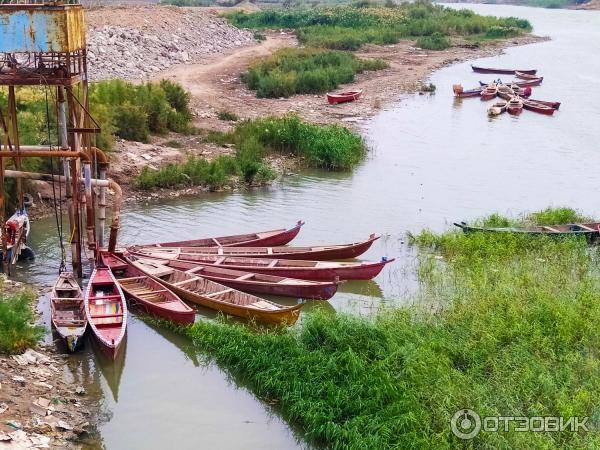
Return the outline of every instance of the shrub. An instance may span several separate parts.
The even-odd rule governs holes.
[[[33,313],[32,304],[34,300],[34,295],[30,292],[23,292],[9,296],[0,293],[0,351],[4,353],[20,353],[30,347],[34,346],[42,336],[43,332],[43,327],[35,325],[35,318]],[[0,290],[4,288],[0,285]]]
[[[142,107],[128,103],[126,103],[117,107],[115,111],[115,122],[118,124],[117,135],[124,139],[143,142],[147,142],[149,137],[148,116]]]
[[[450,47],[451,45],[450,40],[446,37],[437,32],[429,36],[423,36],[417,39],[416,46],[420,48],[432,50],[442,50]]]
[[[249,88],[257,91],[257,97],[269,97],[273,98],[286,97],[299,93],[321,93],[334,89],[341,84],[352,82],[356,74],[370,70],[378,70],[388,67],[384,61],[376,59],[360,59],[347,52],[339,51],[312,49],[281,49],[271,56],[254,63],[246,73],[242,74],[242,81],[246,83]]]

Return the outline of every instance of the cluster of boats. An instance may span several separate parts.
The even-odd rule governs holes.
[[[537,70],[533,69],[522,70],[516,69],[507,69],[487,68],[472,66],[473,70],[478,73],[511,74],[515,75],[516,79],[505,83],[500,79],[490,82],[481,82],[479,87],[466,90],[459,84],[453,85],[453,91],[456,97],[460,98],[477,97],[484,101],[489,101],[498,97],[502,99],[488,108],[488,115],[495,116],[507,112],[513,115],[518,115],[525,109],[545,115],[552,115],[560,106],[560,102],[531,99],[533,86],[538,86],[543,82],[543,77],[537,76]]]
[[[344,280],[368,280],[374,278],[392,259],[383,258],[374,262],[338,261],[355,258],[367,251],[378,237],[372,235],[365,241],[341,245],[302,247],[285,246],[300,233],[303,222],[299,221],[293,228],[230,236],[133,246],[113,252],[98,251],[97,265],[90,278],[84,294],[73,275],[66,272],[60,275],[51,293],[51,313],[53,326],[66,343],[70,352],[79,349],[87,327],[105,354],[114,359],[118,353],[126,331],[128,311],[128,302],[148,314],[183,325],[193,324],[196,312],[187,303],[196,304],[234,316],[270,324],[291,325],[298,319],[303,302],[290,306],[282,305],[258,296],[263,295],[285,296],[300,299],[329,300]]]

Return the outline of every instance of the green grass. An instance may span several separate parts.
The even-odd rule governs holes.
[[[231,182],[233,177],[237,176],[247,183],[262,183],[275,179],[275,172],[265,159],[270,154],[276,152],[304,158],[308,167],[318,167],[330,170],[349,170],[361,162],[366,154],[367,148],[360,135],[339,125],[319,125],[305,122],[297,116],[292,114],[281,117],[268,117],[260,119],[239,121],[231,132],[210,131],[203,137],[204,141],[222,145],[232,144],[235,148],[235,156],[221,156],[210,162],[203,158],[191,157],[184,163],[173,163],[156,170],[144,168],[135,181],[135,186],[140,189],[162,188],[190,185],[205,185],[214,189],[220,188]]]
[[[436,50],[442,50],[450,47],[451,45],[450,39],[443,35],[439,33],[435,33],[430,36],[423,36],[418,38],[416,42],[416,46],[423,49]]]
[[[25,291],[16,294],[6,295],[3,291],[4,287],[0,285],[0,352],[9,354],[20,353],[36,344],[42,336],[43,332],[43,328],[34,324],[35,318],[33,313],[32,304],[35,298],[32,292]]]
[[[212,356],[218,364],[246,382],[257,396],[275,405],[284,417],[303,431],[308,441],[324,448],[455,449],[459,448],[496,449],[588,449],[600,446],[598,433],[557,433],[482,432],[472,441],[461,441],[451,433],[450,419],[458,409],[471,408],[483,416],[537,416],[588,417],[595,423],[600,416],[600,329],[600,281],[595,248],[590,249],[583,239],[556,239],[453,231],[416,238],[419,253],[417,272],[421,288],[412,306],[383,310],[373,318],[352,317],[344,314],[310,313],[296,328],[257,331],[249,326],[203,321],[180,331],[190,337],[200,351]],[[562,216],[562,212],[549,210],[544,214]]]
[[[381,7],[369,5],[303,7],[290,9],[268,9],[252,13],[236,12],[227,15],[228,19],[238,27],[262,29],[275,29],[284,28],[296,30],[300,43],[310,46],[344,50],[355,50],[367,43],[383,45],[396,43],[403,38],[416,38],[433,35],[437,33],[445,37],[459,36],[463,37],[485,33],[494,28],[509,30],[512,37],[532,30],[528,21],[512,17],[502,18],[478,15],[468,10],[456,10],[422,1],[395,6]]]
[[[289,97],[295,94],[323,93],[336,88],[341,84],[353,82],[356,74],[371,70],[379,70],[389,67],[384,61],[376,59],[360,59],[347,52],[317,49],[304,49],[292,48],[279,50],[274,54],[255,63],[242,75],[242,79],[250,89],[256,90],[258,97],[268,97],[272,98]]]
[[[239,118],[235,113],[228,111],[220,111],[218,114],[218,119],[224,121],[230,121],[235,122],[239,120]]]

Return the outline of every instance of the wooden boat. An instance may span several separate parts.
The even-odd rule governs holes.
[[[348,91],[336,93],[326,93],[327,100],[329,104],[333,104],[349,102],[359,99],[362,94],[362,90],[351,90],[353,91]]]
[[[503,85],[498,85],[498,96],[504,100],[509,101],[512,97],[517,96],[524,98],[530,97],[532,91],[530,87],[521,88],[521,87],[515,85],[511,86]]]
[[[480,94],[481,100],[487,101],[492,99],[496,97],[498,92],[498,88],[495,84],[491,84],[483,88]]]
[[[589,239],[595,239],[600,237],[600,222],[588,223],[561,224],[555,225],[520,227],[480,227],[470,226],[464,222],[454,223],[454,225],[460,228],[465,232],[488,232],[513,233],[537,235],[560,236],[585,236]]]
[[[505,84],[510,86],[515,85],[521,87],[526,87],[537,86],[541,84],[543,80],[543,77],[536,78],[529,80],[513,80],[506,83],[500,83],[499,80],[489,83],[484,82],[480,80],[480,86],[484,87],[493,84]]]
[[[538,71],[535,69],[505,69],[491,68],[487,68],[471,65],[473,71],[478,73],[493,74],[506,74],[510,75],[515,74],[518,72],[522,74],[535,75]]]
[[[520,114],[523,110],[523,100],[518,97],[519,96],[513,96],[506,104],[506,110],[507,110],[509,114],[516,115]]]
[[[461,98],[476,97],[480,96],[482,89],[481,87],[473,89],[465,90],[463,89],[462,85],[458,84],[454,84],[456,85],[453,85],[453,90],[454,94],[457,98]]]
[[[170,249],[174,252],[203,254],[204,255],[233,256],[263,258],[325,260],[348,259],[357,257],[366,252],[371,246],[373,242],[379,238],[372,233],[368,240],[361,242],[348,244],[325,246],[303,247],[175,247],[163,248],[164,252]]]
[[[138,249],[132,249],[134,254],[141,257],[165,260],[175,260],[192,262],[198,265],[229,268],[235,270],[308,280],[322,281],[345,280],[370,280],[379,274],[386,264],[391,263],[394,259],[383,258],[378,262],[330,262],[295,260],[261,258],[231,257],[212,255],[204,255],[167,251],[163,249],[142,248]]]
[[[234,246],[238,247],[273,246],[279,246],[286,245],[296,237],[304,223],[303,221],[298,221],[296,225],[290,229],[280,229],[253,233],[201,239],[193,240],[166,242],[152,245],[159,247],[205,247]]]
[[[556,110],[557,110],[560,108],[561,102],[549,101],[544,101],[530,98],[529,101],[541,104],[547,106],[548,106]]]
[[[65,341],[68,351],[75,352],[81,347],[88,322],[85,312],[83,293],[73,274],[69,272],[63,272],[59,276],[52,290],[50,299],[51,307],[51,318],[52,324],[61,338]]]
[[[180,324],[185,325],[194,323],[195,317],[195,311],[186,304],[174,293],[155,280],[149,277],[128,262],[108,252],[102,252],[102,262],[111,269],[123,291],[130,300],[148,314]]]
[[[498,102],[491,106],[488,110],[488,115],[491,116],[496,116],[501,114],[505,112],[507,107],[507,102],[505,101],[500,101],[502,102]]]
[[[166,266],[159,261],[148,259],[139,259],[129,256],[128,261],[141,271],[168,287],[187,301],[234,316],[256,320],[261,322],[277,324],[286,324],[290,325],[296,322],[303,304],[299,304],[289,307],[280,305],[258,297],[225,286],[202,277]]]
[[[202,277],[244,292],[259,294],[276,295],[307,299],[329,299],[336,293],[339,283],[335,281],[322,282],[296,279],[248,272],[207,265],[203,266],[195,263],[178,260],[163,261],[164,265]]]
[[[526,80],[530,80],[534,79],[539,78],[535,73],[533,74],[520,71],[516,70],[514,73],[517,78]]]
[[[96,267],[93,272],[88,284],[85,296],[85,308],[87,319],[93,334],[101,349],[106,355],[114,360],[118,355],[126,330],[128,310],[124,295],[109,267]]]
[[[524,108],[531,111],[546,115],[553,115],[556,110],[550,106],[530,100],[524,100],[523,105]]]
[[[0,247],[0,255],[8,261],[9,265],[14,265],[18,260],[27,259],[34,259],[34,252],[27,246],[27,241],[30,231],[30,221],[27,213],[25,209],[19,209],[8,219],[4,225],[5,229],[7,256],[2,255],[2,250]]]

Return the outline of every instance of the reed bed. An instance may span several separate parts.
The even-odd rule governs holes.
[[[418,272],[422,299],[411,306],[384,310],[370,318],[320,312],[308,314],[296,328],[257,331],[249,326],[203,321],[181,331],[190,337],[200,351],[208,353],[222,367],[247,380],[256,395],[276,405],[286,419],[302,429],[308,442],[334,449],[359,448],[385,448],[578,449],[597,448],[600,444],[597,432],[517,432],[512,426],[508,431],[482,432],[472,441],[459,440],[451,431],[450,420],[457,410],[469,407],[484,416],[535,416],[590,417],[588,424],[592,429],[598,418],[600,361],[597,354],[600,343],[600,282],[595,249],[588,247],[583,239],[560,239],[507,235],[473,234],[451,231],[439,234],[424,232],[410,238],[419,251]],[[566,211],[546,210],[542,218],[564,217]],[[482,222],[514,219],[495,217]],[[541,215],[526,217],[530,221]]]

